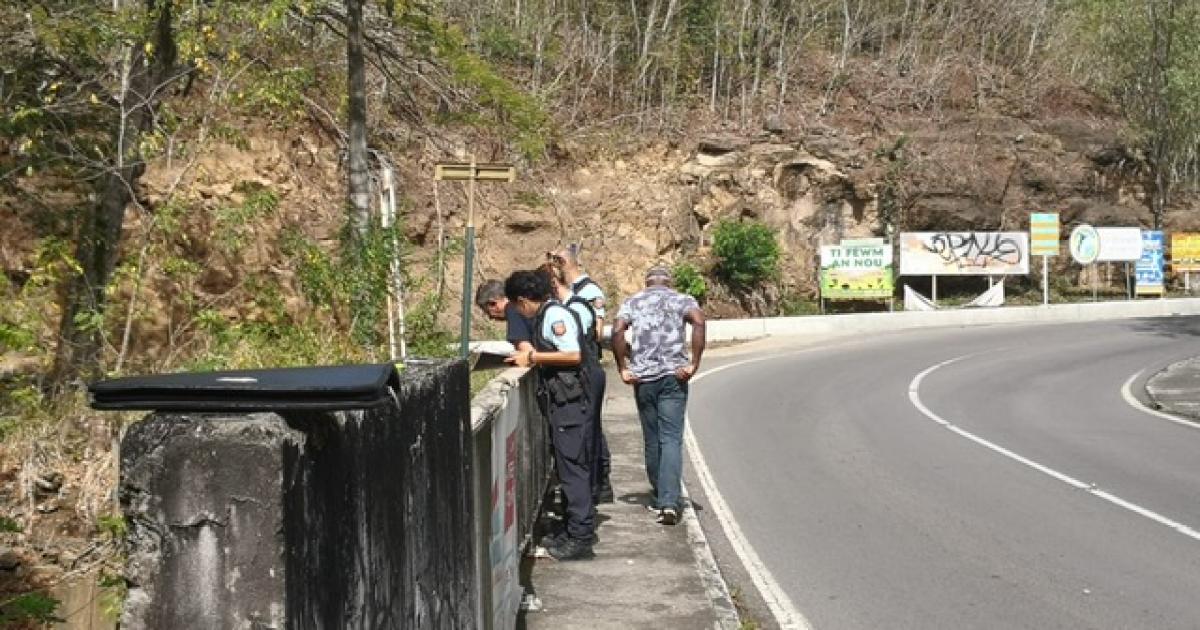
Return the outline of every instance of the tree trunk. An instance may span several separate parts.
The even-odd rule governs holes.
[[[350,224],[352,228],[349,246],[352,252],[357,250],[364,240],[369,223],[370,205],[369,157],[367,143],[367,110],[363,26],[363,0],[346,0],[347,20],[348,104],[348,159],[349,169],[348,192],[348,207]]]
[[[146,34],[146,41],[153,42],[154,56],[147,60],[145,54],[146,46],[134,45],[127,49],[121,72],[120,117],[114,130],[114,154],[112,167],[97,180],[95,204],[85,209],[80,222],[75,255],[80,270],[68,282],[63,293],[58,345],[49,383],[52,388],[61,388],[78,378],[96,376],[100,371],[104,329],[102,323],[107,286],[117,262],[122,228],[127,207],[132,202],[137,181],[144,172],[145,166],[140,150],[141,135],[152,128],[157,104],[167,82],[171,81],[176,51],[172,27],[171,1],[145,0],[145,15],[154,17],[152,31]]]

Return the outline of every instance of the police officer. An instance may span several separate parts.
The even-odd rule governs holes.
[[[603,337],[603,330],[605,315],[605,296],[599,285],[582,270],[579,257],[580,245],[573,244],[561,250],[547,255],[559,272],[558,279],[569,291],[569,296],[560,298],[566,305],[573,298],[587,304],[592,315],[591,334],[598,362],[601,355],[600,341]],[[606,385],[606,378],[603,369],[597,369],[598,377],[591,383],[594,403],[593,414],[593,472],[594,494],[597,503],[613,503],[614,495],[610,479],[611,457],[602,425],[602,407]]]
[[[606,386],[606,375],[600,363],[600,347],[595,326],[597,315],[588,301],[578,295],[574,295],[562,277],[561,270],[551,263],[546,263],[537,269],[551,284],[552,295],[576,315],[582,331],[582,367],[585,372],[593,424],[591,466],[593,503],[613,503],[613,493],[607,479],[607,469],[600,469],[601,454],[607,459],[607,448],[601,449],[599,442],[604,436],[598,429],[603,398]]]
[[[550,424],[556,467],[566,501],[566,535],[547,548],[549,552],[557,560],[579,560],[593,557],[595,509],[592,501],[591,480],[592,428],[587,373],[583,368],[582,331],[574,313],[552,298],[550,285],[546,276],[535,271],[518,271],[509,276],[505,284],[505,294],[520,314],[534,321],[533,349],[516,354],[507,361],[519,367],[537,367],[539,377],[538,400]]]

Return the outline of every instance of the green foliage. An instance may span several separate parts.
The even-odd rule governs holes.
[[[707,283],[703,275],[696,266],[686,261],[678,262],[673,268],[672,273],[674,288],[683,293],[690,295],[699,301],[703,301],[708,291]]]
[[[252,182],[241,182],[234,188],[234,192],[245,195],[245,200],[238,206],[220,208],[216,212],[217,231],[214,237],[220,248],[227,253],[237,253],[246,245],[247,239],[253,235],[249,228],[264,217],[274,213],[278,207],[279,199],[274,191]]]
[[[299,284],[307,300],[319,309],[326,310],[342,321],[348,321],[351,336],[357,343],[376,348],[382,341],[379,323],[385,319],[384,309],[393,255],[403,256],[403,250],[397,251],[393,245],[403,242],[398,226],[388,229],[371,226],[364,235],[351,238],[349,232],[351,228],[348,224],[343,229],[342,242],[348,244],[340,256],[335,256],[309,240],[295,228],[286,230],[281,241],[281,249],[294,265]]]
[[[1179,182],[1200,180],[1200,3],[1177,0],[1079,0],[1071,5],[1078,20],[1076,37],[1086,44],[1090,83],[1113,97],[1130,121],[1154,175],[1161,177],[1166,190],[1154,191],[1155,201],[1165,203],[1171,185]],[[1156,215],[1162,211],[1162,206],[1157,206]]]
[[[734,289],[752,289],[765,282],[777,278],[779,274],[780,247],[771,229],[761,222],[749,221],[724,220],[717,223],[713,237],[713,254],[718,259],[714,272]]]
[[[780,299],[778,304],[779,314],[783,316],[791,316],[814,315],[820,313],[820,305],[818,301],[798,294],[789,292],[784,294]]]
[[[18,522],[11,518],[0,516],[0,533],[22,533],[23,529]]]
[[[119,620],[128,591],[128,585],[125,579],[120,575],[102,571],[97,579],[97,584],[102,590],[99,599],[99,605],[101,612],[105,619],[113,621]]]
[[[128,525],[124,517],[118,514],[111,515],[102,515],[98,517],[96,522],[98,530],[113,540],[119,540],[124,539],[128,532]]]
[[[455,80],[476,93],[476,102],[492,111],[498,122],[512,129],[516,136],[516,145],[528,159],[537,159],[544,155],[549,139],[550,119],[542,103],[515,85],[483,57],[471,51],[465,38],[457,27],[439,22],[419,13],[409,13],[408,25],[416,33],[427,38],[429,47],[448,67]],[[467,114],[459,117],[479,125],[486,121]]]
[[[49,624],[63,621],[56,613],[61,603],[60,601],[43,593],[33,592],[20,595],[0,603],[0,625],[30,622]]]
[[[256,73],[252,80],[245,81],[243,89],[233,95],[234,102],[245,107],[251,112],[269,116],[277,122],[282,122],[303,112],[302,105],[305,92],[316,84],[316,75],[312,69],[305,67],[291,67],[279,69],[270,69]]]
[[[411,341],[409,347],[410,354],[423,357],[452,357],[457,355],[458,335],[448,331],[439,324],[437,317],[444,307],[436,295],[428,295],[406,313],[406,325]]]

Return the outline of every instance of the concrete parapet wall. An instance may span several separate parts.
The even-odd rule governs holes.
[[[123,628],[476,628],[480,587],[476,570],[476,511],[469,491],[473,474],[468,375],[465,363],[457,360],[404,370],[395,404],[363,411],[236,414],[155,413],[130,428],[122,444],[120,498],[130,528],[129,593],[122,621]]]
[[[478,560],[483,588],[482,605],[485,627],[502,629],[515,627],[521,592],[519,569],[521,553],[530,540],[552,470],[549,428],[537,405],[535,375],[531,370],[512,368],[499,373],[473,400],[471,405],[472,427],[475,438],[475,497],[480,539]]]
[[[830,335],[839,333],[876,332],[934,327],[984,325],[1015,323],[1088,321],[1128,318],[1200,314],[1200,298],[1179,298],[1063,304],[1036,306],[961,309],[919,312],[915,311],[729,320],[709,320],[707,324],[708,341],[724,341],[745,340],[770,336]]]

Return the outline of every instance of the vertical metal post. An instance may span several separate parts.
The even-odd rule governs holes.
[[[1093,293],[1093,302],[1098,302],[1098,297],[1099,268],[1097,264],[1093,263],[1090,268]]]
[[[460,355],[465,359],[469,354],[469,343],[471,319],[471,299],[475,229],[473,220],[475,199],[476,163],[474,156],[471,157],[471,175],[468,187],[468,210],[466,231],[463,282],[461,328],[460,332],[461,340]]]
[[[1043,297],[1043,305],[1045,306],[1049,304],[1048,299],[1048,256],[1043,255],[1042,258],[1043,263],[1042,266],[1042,275]]]
[[[937,300],[937,277],[935,274],[932,278],[932,284],[931,299],[932,303],[936,306]]]
[[[389,285],[386,292],[386,303],[388,334],[389,360],[393,362],[397,360],[396,324],[394,314],[393,291],[395,277],[389,277]],[[385,167],[384,174],[384,183],[380,191],[379,197],[381,214],[381,227],[386,231],[391,227],[391,218],[386,198],[386,190],[389,171]],[[395,270],[394,260],[390,272],[394,276]]]
[[[1124,264],[1126,280],[1125,285],[1127,292],[1127,299],[1132,300],[1134,296],[1134,293],[1130,271],[1130,262],[1125,262]]]
[[[390,263],[390,275],[391,285],[388,295],[390,348],[391,360],[407,361],[406,331],[403,281],[400,262],[400,244],[394,230],[396,211],[395,184],[391,167],[386,167],[384,171],[384,185],[386,195],[384,227],[393,230],[390,236],[392,255]],[[395,301],[395,309],[393,318],[392,303],[393,297]]]

